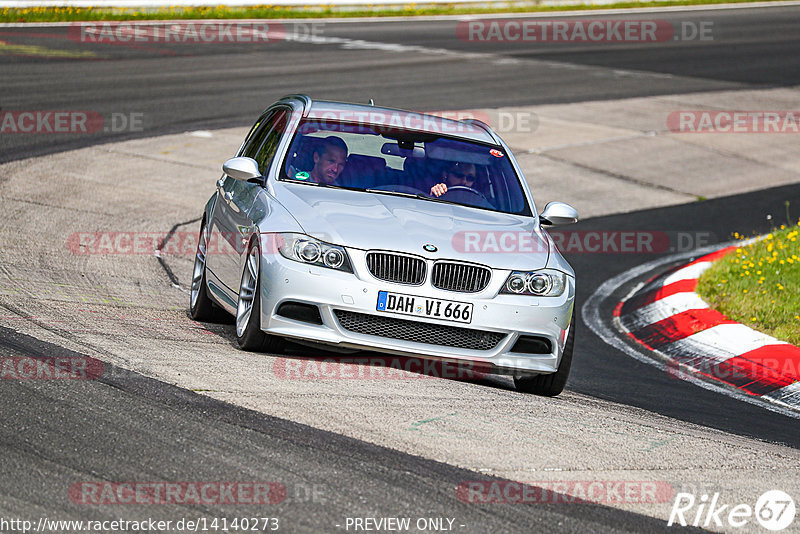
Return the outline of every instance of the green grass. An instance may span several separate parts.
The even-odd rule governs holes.
[[[797,226],[778,229],[767,235],[765,239],[738,248],[732,253],[719,260],[700,276],[697,291],[709,305],[732,319],[777,338],[800,346],[800,239],[800,221]]]
[[[286,19],[301,18],[410,16],[542,12],[567,11],[587,9],[601,10],[626,8],[747,3],[761,0],[670,0],[654,2],[622,2],[606,5],[540,6],[535,0],[530,2],[510,2],[507,6],[489,7],[484,4],[423,4],[411,3],[388,7],[367,5],[353,6],[313,5],[291,7],[266,5],[242,7],[214,6],[201,7],[177,6],[159,8],[61,7],[4,8],[0,12],[0,22],[56,22],[201,19]]]

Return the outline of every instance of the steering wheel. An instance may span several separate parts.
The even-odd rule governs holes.
[[[452,192],[465,191],[477,196],[482,200],[488,204],[488,200],[485,195],[473,188],[468,186],[460,186],[456,186],[448,187],[446,193],[442,196],[447,196]]]

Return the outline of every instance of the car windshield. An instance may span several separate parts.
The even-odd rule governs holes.
[[[424,201],[444,202],[520,215],[532,215],[517,175],[502,148],[434,134],[369,125],[333,122],[316,119],[307,119],[300,123],[282,168],[280,180],[302,184],[323,185],[373,193],[406,195]]]

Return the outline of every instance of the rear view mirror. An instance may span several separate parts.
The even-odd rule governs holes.
[[[381,148],[381,154],[404,157],[421,158],[425,158],[425,149],[421,147],[403,148],[397,143],[384,143]]]
[[[222,166],[223,172],[227,175],[237,180],[246,181],[255,180],[261,181],[261,174],[258,168],[258,164],[254,159],[247,157],[236,157],[228,160]]]
[[[548,226],[558,226],[576,223],[579,218],[578,212],[571,206],[562,202],[549,202],[539,216],[541,224]]]

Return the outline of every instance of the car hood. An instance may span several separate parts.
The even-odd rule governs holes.
[[[536,223],[535,218],[513,215],[450,204],[385,194],[358,192],[294,184],[280,191],[279,200],[295,218],[307,234],[330,243],[365,250],[386,250],[399,251],[433,259],[457,259],[484,264],[496,268],[528,270],[543,268],[547,263],[550,247],[548,238]],[[423,245],[433,245],[438,249],[434,252],[425,251]]]

